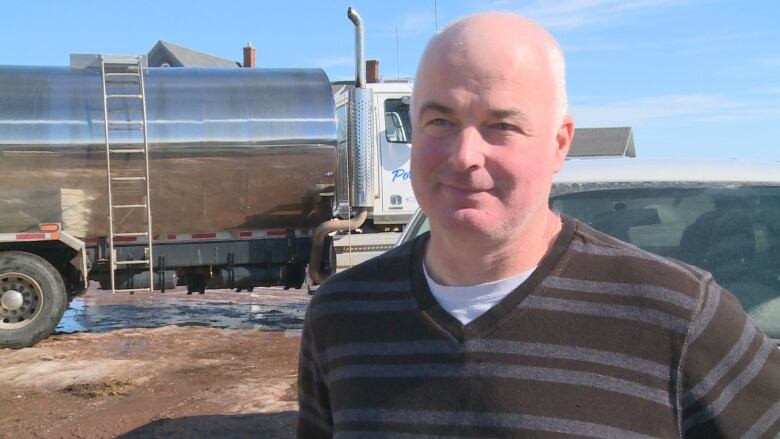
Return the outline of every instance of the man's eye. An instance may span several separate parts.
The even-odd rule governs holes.
[[[426,134],[433,137],[442,137],[450,135],[456,130],[456,123],[449,119],[445,118],[432,118],[424,123],[422,131]]]
[[[429,125],[440,126],[448,126],[452,124],[449,120],[440,118],[430,120],[427,124]]]
[[[492,125],[493,128],[498,130],[505,131],[519,131],[517,127],[514,125],[507,123],[503,122],[499,122]]]

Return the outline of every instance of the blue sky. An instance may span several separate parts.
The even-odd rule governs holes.
[[[437,27],[469,13],[490,10],[519,12],[546,26],[558,38],[567,58],[571,111],[578,126],[633,126],[638,155],[658,157],[708,156],[780,161],[780,0],[735,1],[731,0],[437,0],[434,13],[434,0],[272,1],[138,0],[130,2],[5,0],[2,4],[3,25],[0,29],[0,65],[68,65],[69,53],[100,53],[145,54],[159,39],[239,62],[247,40],[256,47],[258,67],[323,67],[333,81],[353,76],[353,31],[345,12],[350,4],[359,10],[367,25],[366,56],[380,60],[381,74],[388,78],[412,76],[424,46]]]

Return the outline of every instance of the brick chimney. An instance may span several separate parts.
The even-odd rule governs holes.
[[[256,50],[249,41],[243,49],[243,67],[248,67],[253,68],[257,65],[255,64],[256,58],[255,56]]]
[[[366,83],[379,83],[379,61],[375,60],[366,60]]]

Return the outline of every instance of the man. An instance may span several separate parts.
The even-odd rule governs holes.
[[[314,295],[306,317],[301,348],[299,437],[379,438],[488,437],[774,437],[780,433],[780,351],[749,320],[734,297],[714,284],[708,272],[654,256],[550,211],[547,202],[553,174],[562,166],[573,135],[573,122],[566,110],[563,58],[555,40],[537,25],[511,14],[488,13],[468,17],[446,28],[429,43],[418,69],[412,101],[413,126],[412,181],[417,199],[430,221],[431,233],[332,278]]]

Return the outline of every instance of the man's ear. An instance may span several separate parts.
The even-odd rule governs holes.
[[[566,114],[563,119],[556,133],[555,139],[556,143],[555,158],[556,156],[555,173],[559,170],[563,164],[569,151],[571,143],[573,139],[575,127],[573,119],[570,114]]]

